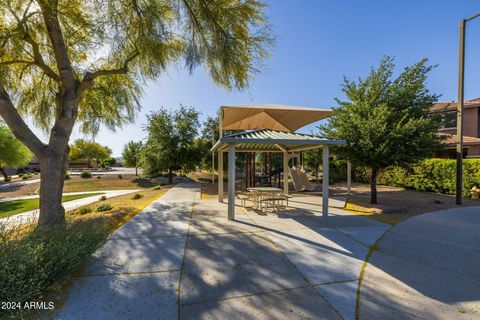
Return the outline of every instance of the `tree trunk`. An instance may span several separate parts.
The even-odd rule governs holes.
[[[39,226],[44,226],[56,223],[63,223],[65,220],[65,211],[62,205],[62,196],[64,184],[64,178],[67,170],[68,158],[67,159],[68,152],[67,150],[47,153],[45,156],[39,159],[40,165],[41,180],[40,185],[40,213],[38,223]]]
[[[135,174],[138,178],[138,168],[139,167],[135,166]]]
[[[371,173],[370,185],[371,191],[371,204],[377,204],[377,175],[378,173],[376,168],[372,168]]]
[[[4,168],[0,168],[0,172],[1,172],[4,178],[4,182],[6,182],[8,179],[9,178]]]
[[[318,165],[315,169],[315,175],[316,181],[315,179],[316,183],[318,183],[318,179],[319,171]]]
[[[172,185],[173,183],[173,173],[171,168],[169,168],[168,175],[168,181],[169,185]]]

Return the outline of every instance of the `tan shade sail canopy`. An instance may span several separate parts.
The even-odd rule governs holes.
[[[328,117],[332,112],[331,110],[314,108],[303,107],[271,104],[262,104],[260,105],[226,106],[221,106],[221,126],[223,130],[249,130],[268,129],[282,131],[293,132],[302,127],[314,122]]]

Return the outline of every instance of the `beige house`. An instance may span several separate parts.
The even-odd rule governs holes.
[[[464,102],[464,157],[469,158],[480,158],[480,98],[478,98]],[[439,134],[445,135],[446,139],[444,143],[448,145],[447,149],[436,156],[447,158],[456,158],[456,145],[457,137],[456,132],[457,102],[440,102],[433,105],[430,112],[439,113],[442,115],[443,123],[443,127],[439,130]]]

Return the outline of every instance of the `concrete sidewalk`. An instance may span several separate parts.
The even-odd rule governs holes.
[[[178,297],[178,287],[189,223],[194,199],[199,197],[199,186],[195,184],[180,184],[173,188],[112,234],[106,243],[95,255],[86,268],[85,273],[79,278],[70,291],[65,303],[54,318],[63,320],[71,319],[177,319],[178,315],[177,301]]]
[[[421,215],[410,219],[393,227],[379,243],[378,249],[371,255],[365,273],[360,296],[360,315],[362,319],[480,319],[480,206],[475,207],[458,208]]]
[[[56,316],[57,319],[311,319],[352,319],[355,315],[355,298],[360,270],[370,245],[390,226],[334,208],[330,217],[324,218],[319,211],[320,197],[302,197],[290,199],[292,207],[277,214],[261,214],[238,207],[235,221],[227,220],[227,205],[213,200],[199,200],[199,186],[194,184],[181,184],[173,188],[111,235],[107,242],[95,255],[69,293],[64,305]]]
[[[327,218],[321,217],[321,197],[300,197],[290,200],[290,209],[264,215],[238,207],[235,221],[226,220],[227,205],[213,200],[202,200],[195,204],[185,255],[180,286],[180,319],[354,319],[356,292],[360,270],[370,245],[390,226],[331,207],[332,215]]]

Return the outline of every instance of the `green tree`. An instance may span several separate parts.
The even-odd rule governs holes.
[[[429,109],[438,99],[437,95],[429,93],[426,84],[427,76],[433,67],[425,65],[428,60],[424,59],[410,67],[406,67],[396,79],[392,80],[392,75],[394,68],[393,59],[385,56],[377,69],[372,68],[371,72],[366,78],[356,81],[344,80],[343,91],[346,97],[345,101],[337,100],[339,107],[334,110],[328,124],[320,128],[328,138],[347,140],[346,145],[336,148],[335,152],[342,158],[350,161],[354,164],[366,167],[370,170],[371,203],[377,203],[376,179],[379,171],[393,165],[406,166],[430,155],[441,147],[441,139],[437,134],[440,124],[440,118],[429,114]]]
[[[304,157],[303,160],[305,165],[315,170],[315,176],[317,181],[318,181],[319,169],[322,165],[323,161],[322,154],[322,149],[313,149],[311,150],[307,150],[303,152]]]
[[[134,141],[129,141],[124,147],[123,149],[122,156],[125,162],[125,166],[135,167],[135,173],[137,177],[138,175],[138,168],[140,164],[141,148],[142,150],[143,144],[141,141],[136,142]]]
[[[103,168],[108,167],[112,167],[116,165],[117,163],[116,159],[112,157],[108,157],[108,158],[103,159],[101,164]]]
[[[166,171],[168,172],[169,184],[173,184],[173,171],[180,170],[186,173],[194,170],[196,165],[201,162],[200,154],[196,146],[195,139],[197,137],[199,124],[198,118],[199,114],[195,109],[190,107],[180,106],[181,107],[172,113],[162,107],[158,112],[151,113],[147,118],[148,122],[147,127],[148,137],[142,152],[142,166],[146,175],[156,175]]]
[[[7,181],[9,177],[4,169],[8,166],[19,166],[27,164],[31,160],[32,156],[31,152],[18,140],[15,137],[10,130],[3,121],[0,120],[0,171],[4,177],[4,180]]]
[[[94,142],[81,139],[77,139],[70,147],[70,154],[69,156],[71,160],[82,160],[87,161],[89,169],[91,166],[95,160],[97,165],[101,165],[103,160],[109,158],[112,152],[110,148],[106,147]]]
[[[197,143],[199,149],[201,154],[201,158],[202,166],[210,170],[212,167],[212,154],[210,150],[215,142],[219,139],[219,128],[218,115],[214,117],[208,117],[203,123],[201,134],[201,136],[196,143]]]
[[[61,199],[69,152],[68,143],[75,124],[79,121],[83,132],[97,132],[102,124],[113,129],[133,119],[145,81],[158,78],[169,65],[183,61],[191,73],[197,65],[204,64],[214,82],[228,89],[245,89],[266,58],[271,42],[269,27],[264,15],[263,0],[146,0],[138,1],[92,0],[51,1],[45,0],[2,0],[0,7],[0,114],[17,138],[33,152],[40,163],[41,174],[48,179],[41,179],[39,226],[48,225],[55,221],[64,222],[64,214]],[[43,128],[48,135],[47,144],[43,143],[26,124],[24,116],[32,116],[36,125]]]

